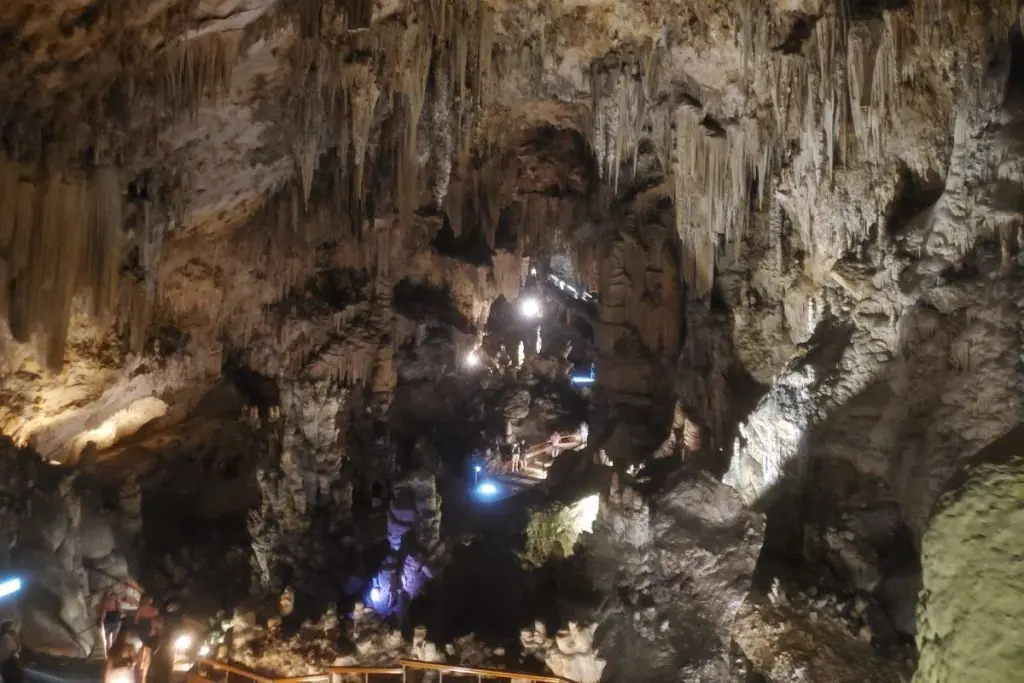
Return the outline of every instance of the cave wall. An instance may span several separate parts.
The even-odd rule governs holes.
[[[255,474],[259,499],[250,526],[257,590],[272,592],[291,582],[330,584],[352,522],[352,489],[387,456],[349,438],[356,424],[382,422],[397,402],[411,424],[467,417],[466,400],[432,401],[428,381],[453,376],[460,358],[479,341],[493,300],[517,293],[528,259],[566,253],[598,293],[595,436],[621,471],[656,452],[723,476],[748,507],[769,511],[765,547],[804,559],[839,527],[814,491],[871,491],[863,507],[899,511],[897,527],[921,544],[938,494],[965,458],[1018,422],[1020,410],[1020,119],[1017,3],[972,0],[889,3],[772,2],[470,3],[436,0],[381,3],[155,0],[122,5],[86,0],[42,4],[14,0],[0,10],[0,177],[0,344],[3,353],[1,431],[59,463],[126,456],[118,443],[164,425],[187,429],[194,402],[235,363],[274,390],[250,399],[265,456]],[[395,304],[397,287],[411,284],[440,290],[458,316],[428,320]],[[427,359],[409,351],[432,326],[446,330],[444,349]],[[756,637],[746,656],[758,666],[772,668]],[[896,575],[887,570],[865,592],[872,595]]]

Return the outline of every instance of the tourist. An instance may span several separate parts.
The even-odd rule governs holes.
[[[103,683],[135,683],[137,674],[138,653],[135,647],[129,642],[126,631],[122,629],[112,643],[110,647],[105,661]]]
[[[104,657],[113,645],[121,628],[123,616],[122,616],[119,596],[114,586],[110,586],[104,595],[100,604],[99,615],[99,627],[103,637],[104,651]]]
[[[142,645],[138,655],[136,683],[145,683],[154,653],[159,649],[161,642],[162,623],[160,617],[160,610],[155,606],[152,595],[144,595],[140,601],[139,607],[131,619],[130,628],[134,635],[138,638]]]
[[[512,461],[511,471],[514,473],[521,471],[522,467],[521,457],[522,459],[522,450],[520,442],[515,442],[512,447]]]
[[[561,438],[559,432],[555,431],[552,435],[550,440],[551,448],[551,453],[552,459],[556,458],[559,455]]]

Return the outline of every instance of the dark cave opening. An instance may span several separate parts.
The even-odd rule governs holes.
[[[405,277],[394,286],[393,303],[396,311],[410,320],[419,321],[433,319],[462,333],[471,334],[475,329],[473,323],[460,312],[452,298],[451,292],[443,287],[424,282],[415,282]]]
[[[444,256],[478,266],[484,266],[490,264],[492,251],[481,231],[475,226],[464,226],[460,234],[456,235],[449,220],[445,217],[443,224],[429,244],[439,255]]]
[[[927,177],[922,177],[905,166],[900,169],[900,176],[894,201],[889,208],[886,230],[889,235],[898,236],[908,229],[919,215],[937,202],[945,190],[944,179],[932,170]]]
[[[1019,23],[1015,23],[1009,30],[1007,53],[1003,59],[1009,59],[1009,66],[1005,94],[1005,101],[1006,105],[1018,106],[1024,102],[1024,34]],[[998,69],[1000,65],[992,65],[989,69]],[[1001,56],[997,54],[995,58],[998,62]]]

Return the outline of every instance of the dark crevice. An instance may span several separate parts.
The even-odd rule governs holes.
[[[403,279],[394,286],[393,304],[397,312],[411,320],[422,321],[432,318],[449,325],[461,332],[469,334],[475,329],[471,321],[467,320],[457,308],[452,298],[451,292],[445,288],[413,281],[409,279]]]
[[[1024,99],[1024,38],[1020,26],[1015,25],[1009,33],[1009,73],[1006,86],[1006,103],[1018,104]]]
[[[884,11],[894,11],[912,8],[910,0],[844,0],[845,12],[850,21],[866,21],[876,19],[881,19]]]
[[[788,55],[801,53],[805,42],[811,37],[813,30],[818,18],[808,15],[799,12],[794,18],[792,24],[786,37],[781,44],[774,48],[774,51],[778,51]]]
[[[456,236],[450,222],[446,219],[443,225],[431,242],[431,247],[439,254],[476,266],[485,266],[491,263],[491,250],[484,237],[479,230],[464,229],[461,235]]]
[[[893,202],[890,208],[887,223],[887,231],[889,235],[898,235],[908,227],[915,217],[939,200],[945,189],[944,179],[933,171],[929,172],[928,176],[923,178],[916,174],[905,165],[900,171],[900,177]]]

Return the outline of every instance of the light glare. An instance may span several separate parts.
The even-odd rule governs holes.
[[[186,633],[182,633],[177,636],[174,642],[175,650],[182,651],[189,649],[193,643],[193,635]]]
[[[8,579],[0,582],[0,598],[14,594],[20,591],[22,587],[22,582],[20,578],[15,577],[15,578]]]
[[[541,313],[541,306],[539,300],[533,297],[529,297],[522,300],[519,306],[520,313],[524,318],[533,319],[540,317]]]
[[[490,482],[483,482],[477,487],[477,491],[481,496],[488,497],[492,497],[498,493],[498,488],[494,483]]]

